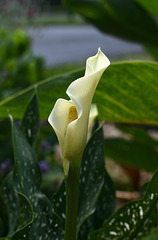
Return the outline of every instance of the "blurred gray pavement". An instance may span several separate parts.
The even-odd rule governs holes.
[[[136,53],[143,53],[143,48],[138,44],[127,42],[103,33],[98,30],[94,27],[89,25],[78,25],[76,26],[72,25],[66,26],[54,26],[46,27],[30,28],[27,30],[32,40],[32,49],[33,55],[38,56],[43,56],[45,60],[48,67],[63,64],[67,64],[84,62],[88,57],[96,54],[98,47],[101,47],[102,51],[110,58],[114,58],[116,57],[123,56]]]

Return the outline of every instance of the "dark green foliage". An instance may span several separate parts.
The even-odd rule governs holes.
[[[120,1],[112,0],[100,0],[102,1],[94,0],[65,0],[65,3],[68,8],[84,17],[87,21],[93,24],[102,31],[119,37],[138,42],[148,45],[155,46],[157,47],[158,37],[158,28],[153,18],[142,8],[133,0],[124,0]]]
[[[143,198],[139,200],[132,201],[122,207],[105,222],[102,228],[91,234],[89,239],[92,240],[108,239],[115,238],[116,240],[127,239],[125,240],[135,239],[139,238],[149,233],[152,226],[156,224],[158,215],[157,211],[153,212],[153,208],[155,210],[155,206],[158,200],[158,169],[155,173],[148,186],[145,194]]]
[[[38,95],[34,94],[31,101],[26,110],[22,121],[22,129],[24,133],[25,136],[30,144],[30,145],[34,147],[39,130],[40,125],[39,116],[38,103],[37,96]]]
[[[105,169],[104,152],[104,142],[102,128],[97,130],[89,141],[85,149],[82,160],[80,176],[80,190],[79,201],[78,218],[78,222],[77,227],[79,235],[78,239],[87,239],[88,232],[93,229],[93,230],[98,228],[98,224],[102,225],[105,220],[112,214],[115,208],[115,192],[113,184]],[[53,195],[52,202],[54,211],[59,217],[65,221],[65,208],[66,200],[65,183],[63,182],[60,189],[57,194]]]

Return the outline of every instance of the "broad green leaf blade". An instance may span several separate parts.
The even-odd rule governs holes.
[[[13,140],[14,158],[15,163],[14,164],[13,179],[14,183],[14,187],[16,191],[24,195],[31,201],[32,195],[39,191],[41,182],[41,170],[39,165],[36,159],[35,154],[33,150],[26,139],[25,138],[23,134],[20,130],[13,122],[11,119],[12,123],[12,136]]]
[[[101,190],[101,192],[97,201],[96,207],[96,211],[94,213],[90,218],[91,223],[94,229],[96,229],[100,228],[107,218],[111,216],[114,211],[116,206],[116,202],[115,189],[114,185],[110,177],[106,171],[105,170],[104,177],[104,184]]]
[[[105,159],[104,161],[104,146],[103,129],[101,128],[97,130],[89,141],[84,152],[81,165],[81,170],[80,175],[81,173],[80,182],[79,207],[78,214],[78,219],[77,230],[79,231],[80,228],[83,223],[87,218],[88,217],[94,213],[96,209],[96,204],[100,193],[104,183]]]
[[[158,104],[155,100],[158,96],[158,64],[154,63],[142,63],[136,62],[130,63],[126,63],[114,64],[110,66],[104,74],[100,82],[97,90],[94,97],[94,100],[97,104],[100,115],[100,119],[109,122],[139,123],[140,124],[158,124],[158,118],[156,109],[158,108]]]
[[[149,45],[157,47],[158,37],[158,28],[156,24],[150,15],[142,8],[136,3],[132,0],[117,1],[115,0],[104,0],[100,1],[96,0],[65,0],[66,6],[71,10],[79,14],[85,18],[89,22],[93,24],[102,31],[111,34],[115,35],[115,36]]]
[[[81,228],[79,234],[79,239],[83,240],[82,239],[86,240],[89,232],[97,228],[102,225],[107,218],[112,214],[115,208],[115,202],[116,202],[114,185],[113,184],[105,169],[104,149],[104,145],[103,128],[99,128],[94,134],[90,140],[85,150],[82,161],[81,170],[80,195],[79,212],[78,230],[81,225]],[[87,203],[90,204],[90,208],[87,207]],[[102,183],[103,180],[103,185]]]
[[[14,190],[12,182],[12,171],[4,180],[1,186],[0,193],[0,195],[7,208],[8,218],[8,236],[13,234],[15,231],[17,227],[18,223],[18,213],[20,206],[20,200],[18,195]]]
[[[57,214],[63,222],[65,221],[66,205],[66,190],[65,181],[63,181],[58,192],[53,195],[51,200],[53,207],[53,211],[54,209],[55,214]]]
[[[19,118],[21,119],[24,113],[24,111],[28,105],[32,96],[35,90],[38,96],[39,107],[41,118],[47,119],[49,115],[56,100],[61,96],[66,99],[66,90],[69,84],[74,80],[84,75],[83,71],[76,71],[78,72],[74,72],[57,76],[58,77],[52,77],[34,84],[28,88],[22,91],[21,91],[14,95],[0,102],[0,117],[8,117],[8,114],[14,115],[14,118]]]
[[[104,73],[100,81],[94,97],[94,101],[97,105],[99,110],[99,119],[109,122],[119,122],[141,124],[158,124],[158,102],[154,99],[158,99],[158,64],[150,62],[121,62],[123,63],[112,64]],[[47,119],[56,100],[60,97],[67,98],[65,94],[66,89],[70,83],[77,78],[83,76],[82,70],[77,72],[64,75],[43,81],[36,84],[39,102],[39,106],[41,118]],[[0,103],[0,117],[7,117],[9,112],[13,114],[17,118],[21,118],[21,117],[28,102],[34,91],[34,84],[33,86],[7,99]]]
[[[14,186],[15,190],[19,193],[24,195],[28,200],[32,206],[33,216],[32,222],[30,226],[26,225],[25,227],[21,229],[13,235],[13,239],[26,239],[26,238],[30,240],[35,239],[35,240],[44,239],[51,240],[55,238],[59,238],[59,240],[63,240],[63,227],[60,221],[53,213],[51,203],[46,197],[40,190],[41,178],[41,172],[33,150],[21,131],[12,121],[12,125],[13,143],[15,163],[13,174]]]
[[[104,177],[104,183],[96,203],[96,209],[94,213],[86,219],[86,220],[82,225],[79,234],[79,240],[85,239],[84,240],[88,239],[88,235],[93,229],[93,231],[101,227],[102,225],[109,216],[114,212],[116,203],[115,190],[114,185],[111,179],[108,175],[106,171],[105,170]]]
[[[144,144],[138,142],[133,140],[127,140],[120,138],[110,138],[105,140],[105,151],[107,156],[120,163],[124,165],[125,166],[130,166],[136,169],[143,169],[147,171],[154,172],[158,167],[158,153],[154,148],[154,147]]]
[[[155,219],[150,218],[150,215],[158,200],[158,169],[155,173],[148,186],[145,194],[143,198],[139,200],[133,201],[130,202],[122,207],[106,221],[102,228],[96,231],[91,233],[89,239],[92,240],[98,240],[102,239],[104,240],[113,239],[118,240],[127,239],[127,240],[140,238],[141,237],[149,233],[151,227],[153,226]]]
[[[151,132],[155,132],[153,133],[156,134],[158,133],[158,130],[156,126],[124,126],[117,126],[117,129],[121,131],[126,134],[127,134],[128,138],[138,143],[152,147],[157,147],[158,144],[158,140],[152,137]]]
[[[30,145],[34,147],[39,130],[40,124],[39,116],[38,103],[37,96],[38,95],[34,94],[25,112],[22,122],[22,129],[23,131],[25,136],[30,144]]]
[[[158,238],[158,227],[156,230],[156,228],[152,230],[150,234],[146,236],[141,238],[141,240],[157,240]]]
[[[133,0],[139,4],[151,14],[153,15],[157,15],[158,17],[158,1],[156,0],[149,0],[151,1],[145,0]]]
[[[155,61],[158,61],[158,49],[152,46],[145,46],[145,48],[150,55],[152,56]]]

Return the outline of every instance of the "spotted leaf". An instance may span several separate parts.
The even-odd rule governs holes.
[[[78,221],[78,229],[81,227],[79,234],[79,239],[87,239],[89,231],[96,229],[103,224],[103,223],[113,212],[115,208],[115,193],[114,186],[110,178],[105,169],[104,149],[104,145],[103,128],[99,128],[94,134],[90,140],[84,153],[83,158],[81,169],[80,190],[79,214]]]
[[[1,186],[0,193],[0,195],[7,209],[8,219],[8,235],[11,235],[15,230],[18,224],[18,213],[20,206],[20,202],[18,194],[14,191],[12,180],[12,171],[4,180]]]
[[[22,127],[24,134],[31,146],[34,146],[36,141],[37,136],[39,131],[39,127],[40,123],[39,118],[39,112],[38,107],[37,96],[35,93],[31,99],[30,103],[28,105],[23,118],[22,123]]]
[[[12,237],[12,239],[26,240],[26,239],[30,240],[34,239],[35,240],[54,240],[58,239],[59,240],[63,239],[63,228],[62,224],[57,216],[53,214],[53,211],[51,203],[44,194],[40,191],[41,179],[41,173],[40,168],[36,159],[34,151],[26,139],[21,131],[13,122],[11,119],[12,125],[12,129],[13,143],[15,164],[13,174],[13,182],[15,191],[25,196],[25,197],[31,205],[33,214],[33,218],[31,223],[23,228],[19,229]]]
[[[139,200],[132,201],[124,206],[122,207],[106,221],[102,228],[98,230],[91,233],[89,239],[90,240],[99,240],[101,239],[106,240],[111,239],[120,240],[124,239],[128,240],[133,239],[139,239],[143,236],[149,233],[150,229],[155,223],[155,216],[153,219],[153,210],[158,200],[158,170],[157,170],[154,175],[148,186],[145,194],[144,197]]]

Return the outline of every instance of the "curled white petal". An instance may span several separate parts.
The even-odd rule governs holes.
[[[68,168],[68,163],[76,159],[81,158],[84,149],[86,144],[88,127],[89,115],[92,100],[95,90],[102,75],[104,71],[110,64],[110,62],[106,56],[102,52],[99,47],[98,53],[94,56],[87,59],[86,66],[85,76],[78,79],[71,83],[66,92],[70,99],[69,101],[62,99],[58,99],[50,115],[48,120],[54,129],[57,135],[61,149],[61,151],[64,167],[65,174],[67,174]],[[69,120],[72,106],[75,110],[75,119]]]

